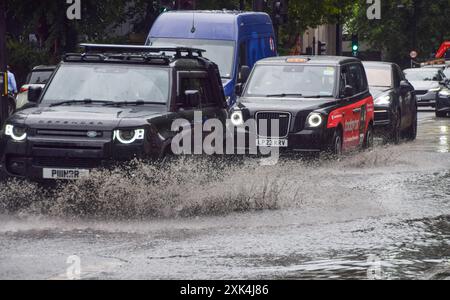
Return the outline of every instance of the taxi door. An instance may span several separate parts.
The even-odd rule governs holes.
[[[343,135],[343,146],[344,150],[352,150],[360,147],[364,141],[366,126],[366,114],[367,110],[365,98],[365,91],[361,90],[365,87],[363,83],[364,79],[361,67],[357,64],[352,64],[342,67],[341,76],[341,88],[343,92],[346,87],[351,87],[351,93],[344,98],[343,109],[343,126],[344,130]]]

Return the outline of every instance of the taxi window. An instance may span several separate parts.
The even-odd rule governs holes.
[[[353,64],[342,68],[342,78],[341,93],[344,87],[348,85],[352,86],[354,91],[353,96],[367,91],[368,87],[367,81],[366,77],[365,72],[362,66],[358,64]]]

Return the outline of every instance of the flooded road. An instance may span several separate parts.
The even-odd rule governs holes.
[[[13,182],[1,184],[0,209],[0,279],[66,279],[75,262],[79,262],[81,279],[365,279],[450,279],[450,119],[435,119],[433,113],[421,112],[420,117],[419,136],[416,142],[392,146],[377,146],[374,151],[356,154],[338,161],[286,161],[275,167],[262,167],[254,163],[223,168],[192,162],[181,163],[162,171],[144,166],[137,174],[123,179],[120,174],[97,174],[94,180],[63,187],[49,193],[29,183]]]

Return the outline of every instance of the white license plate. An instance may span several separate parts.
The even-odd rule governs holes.
[[[45,168],[47,169],[43,169],[43,177],[44,179],[65,180],[77,180],[83,178],[88,177],[90,173],[90,170],[80,169],[51,169]]]
[[[260,147],[267,147],[284,148],[288,147],[288,140],[286,139],[258,139],[257,142],[257,146]]]

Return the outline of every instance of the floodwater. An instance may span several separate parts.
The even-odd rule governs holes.
[[[0,279],[66,279],[74,257],[80,260],[80,279],[450,279],[450,119],[435,119],[432,113],[421,113],[418,141],[397,146],[377,146],[374,151],[355,154],[338,161],[284,160],[278,166],[266,167],[253,160],[234,164],[202,159],[183,158],[160,167],[138,163],[128,170],[97,173],[90,179],[45,190],[31,183],[15,181],[0,184]]]

